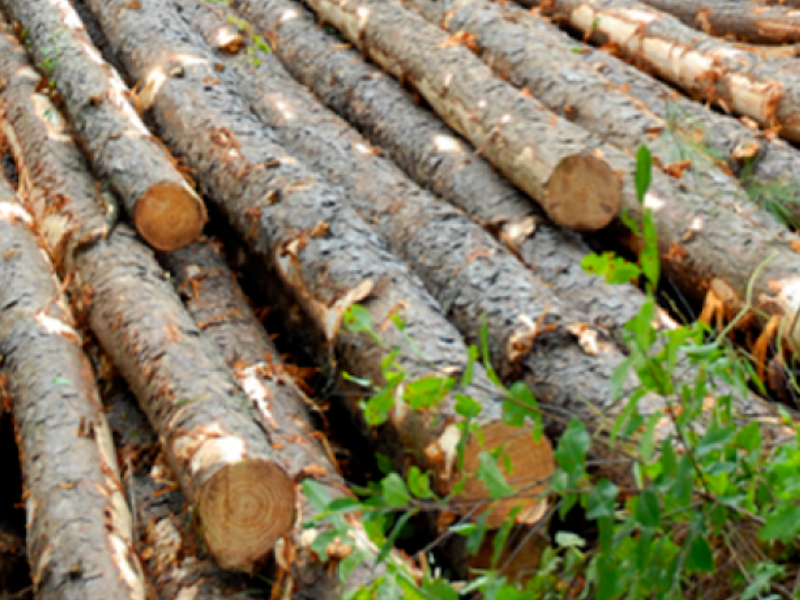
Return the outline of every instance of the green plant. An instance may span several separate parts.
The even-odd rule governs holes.
[[[439,497],[431,490],[429,475],[412,466],[404,475],[396,471],[385,457],[377,457],[383,476],[365,487],[352,489],[359,497],[330,500],[312,480],[304,483],[305,492],[329,528],[314,544],[320,554],[336,535],[344,539],[350,525],[343,515],[358,511],[377,552],[357,551],[338,566],[343,577],[357,561],[385,562],[387,572],[369,589],[351,593],[352,598],[454,599],[475,593],[487,600],[594,598],[600,600],[755,598],[800,598],[800,567],[794,550],[800,534],[800,456],[797,429],[785,413],[782,424],[751,421],[733,410],[732,396],[748,393],[751,366],[727,345],[727,331],[715,336],[700,322],[663,333],[651,326],[656,309],[655,292],[660,275],[655,224],[643,201],[650,182],[651,157],[644,146],[638,151],[635,186],[643,211],[640,223],[625,214],[624,221],[644,242],[636,264],[609,254],[587,256],[583,267],[613,283],[642,279],[647,298],[639,314],[624,327],[629,355],[608,383],[619,397],[623,377],[632,370],[640,383],[633,393],[622,399],[603,436],[591,435],[582,421],[570,420],[556,445],[557,468],[548,490],[561,516],[578,507],[597,528],[597,541],[583,540],[577,532],[557,532],[553,546],[545,550],[535,574],[525,582],[509,582],[499,572],[500,549],[508,541],[513,515],[496,536],[493,565],[467,584],[458,584],[427,568],[418,582],[388,551],[415,514],[447,508],[453,497]],[[396,360],[402,354],[426,360],[408,337],[404,348],[388,348],[381,384],[348,377],[365,389],[364,418],[373,426],[385,421],[400,391],[411,409],[432,406],[471,378],[469,365],[460,379],[444,374],[410,382]],[[506,399],[506,415],[521,427],[540,427],[542,412],[526,385],[503,386],[489,365],[484,326],[483,344],[470,348],[470,366],[482,360]],[[497,467],[497,455],[481,455],[482,469],[476,474],[493,498],[513,498],[516,492]],[[614,481],[595,475],[591,460],[599,443],[625,461],[614,471],[622,476]],[[346,314],[345,327],[383,344],[366,308],[354,306]],[[467,549],[475,552],[486,535],[485,522],[456,521],[447,533],[465,538]],[[649,393],[664,397],[668,410],[649,414],[638,403]],[[465,397],[458,406],[464,421],[462,436],[479,407]],[[783,425],[789,433],[776,445],[771,435]],[[397,318],[394,325],[402,332],[404,324]]]

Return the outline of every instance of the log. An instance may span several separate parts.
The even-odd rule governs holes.
[[[103,398],[109,421],[117,442],[122,470],[121,480],[134,513],[136,530],[136,545],[139,555],[143,557],[147,574],[152,582],[153,593],[161,600],[188,598],[195,600],[214,600],[233,597],[248,600],[265,597],[265,591],[258,589],[264,585],[243,574],[222,570],[196,541],[192,526],[196,518],[173,473],[156,435],[126,384],[112,375],[104,379],[105,390]]]
[[[722,170],[716,157],[704,152],[694,140],[687,142],[679,138],[672,125],[622,89],[613,85],[589,65],[582,61],[564,41],[561,33],[552,26],[525,26],[528,18],[486,0],[403,0],[404,4],[412,6],[427,19],[455,35],[462,31],[470,35],[482,60],[495,71],[506,77],[515,86],[526,89],[550,109],[565,118],[599,135],[608,142],[634,155],[641,145],[647,146],[664,172],[686,181],[690,188],[766,227],[779,230],[785,226],[772,215],[754,206],[740,185],[731,176],[725,162],[721,163],[728,172]]]
[[[10,396],[24,483],[27,520],[27,552],[36,599],[91,599],[112,598],[144,600],[145,590],[142,567],[133,549],[131,515],[119,485],[119,469],[108,423],[105,418],[91,367],[81,348],[82,338],[70,309],[30,216],[2,174],[0,174],[0,354]],[[0,534],[0,547],[9,537]]]
[[[687,26],[693,27],[709,35],[751,43],[780,45],[800,42],[800,11],[795,8],[782,6],[765,6],[746,2],[725,0],[642,0],[646,4],[676,17]]]
[[[122,57],[131,76],[141,78],[147,91],[156,76],[170,74],[154,96],[151,113],[165,140],[196,169],[199,184],[225,215],[250,248],[280,278],[320,340],[315,357],[321,366],[334,366],[354,376],[380,385],[384,380],[381,362],[395,348],[402,349],[397,363],[409,380],[462,372],[467,362],[468,352],[456,329],[446,321],[434,300],[398,259],[392,256],[366,222],[345,204],[344,196],[287,154],[238,96],[219,82],[219,74],[203,46],[170,5],[152,0],[140,2],[138,10],[124,0],[86,2],[101,25],[112,47]],[[431,472],[436,490],[445,495],[461,475],[454,463],[462,416],[456,413],[456,398],[450,393],[433,409],[392,410],[386,427],[370,430],[371,437],[406,451],[394,453],[397,466],[405,469],[410,459]],[[482,411],[472,422],[479,430],[505,432],[504,441],[510,437],[511,428],[502,421],[502,395],[495,391],[484,370],[477,365],[472,384],[457,390],[481,403]],[[344,311],[354,302],[362,302],[384,342],[377,344],[370,336],[340,327]],[[513,473],[532,473],[537,466],[534,441],[528,436],[515,438],[510,451]],[[359,419],[363,414],[360,403],[370,390],[345,395],[346,407]],[[472,455],[482,448],[479,435],[471,435],[465,446]],[[407,339],[412,340],[426,360],[421,361],[408,351]],[[523,498],[523,515],[539,502],[534,498]],[[394,314],[405,322],[404,332],[391,325]],[[181,57],[181,68],[177,68],[172,57]],[[476,502],[486,498],[483,489]],[[508,510],[500,504],[492,510]]]
[[[794,319],[800,309],[800,296],[796,295],[800,280],[794,273],[800,272],[800,257],[792,249],[793,236],[779,236],[722,209],[659,172],[655,172],[645,200],[645,207],[653,210],[662,262],[662,273],[674,280],[688,297],[702,303],[708,291],[714,288],[717,295],[724,298],[729,316],[737,313],[745,303],[747,289],[752,289],[754,299],[767,314],[776,316],[781,322],[780,331],[792,348],[800,348],[800,319]],[[374,31],[373,21],[384,24],[383,16],[398,13],[394,10],[369,11],[372,0],[350,0],[345,7],[339,0],[311,0],[310,4],[326,8],[318,14],[339,26],[351,42],[364,46],[371,39],[366,30]],[[605,144],[600,147],[606,161],[619,173],[623,174],[623,203],[630,216],[641,220],[643,211],[633,188],[635,165],[631,158],[615,148]],[[403,48],[422,49],[421,45],[414,42],[416,32],[429,29],[430,25],[412,17],[394,22],[386,30],[388,40],[403,39],[394,49],[402,54]],[[638,254],[641,242],[626,227],[613,232],[619,240]],[[375,59],[388,61],[392,55],[384,50]],[[355,16],[359,10],[370,18],[360,19]],[[578,132],[586,140],[588,135]]]
[[[347,485],[332,462],[313,428],[308,413],[309,399],[305,397],[289,374],[277,350],[259,321],[217,247],[210,242],[196,243],[162,257],[162,263],[167,267],[184,298],[187,308],[203,332],[220,352],[242,388],[257,408],[262,425],[281,446],[278,453],[286,470],[297,484],[310,477],[322,485],[332,500],[347,495]],[[323,600],[338,600],[344,594],[371,585],[385,573],[385,564],[375,565],[378,549],[371,544],[362,524],[356,515],[351,515],[352,537],[331,550],[326,562],[310,550],[310,542],[322,531],[319,527],[304,529],[303,525],[319,515],[302,492],[298,490],[300,512],[288,545],[282,549],[283,556],[292,556],[291,560],[278,560],[278,564],[289,571],[289,580],[283,583],[296,597]],[[336,567],[338,562],[357,549],[362,558],[344,583],[340,581]],[[405,562],[396,552],[389,559],[400,565]]]
[[[326,105],[355,126],[376,146],[386,153],[412,180],[462,209],[492,232],[560,296],[565,299],[581,313],[586,322],[620,340],[622,328],[639,310],[644,297],[634,285],[609,286],[599,278],[586,274],[580,267],[581,260],[591,251],[576,234],[554,226],[539,208],[532,204],[463,140],[432,113],[416,104],[397,82],[363,59],[359,52],[343,45],[340,39],[315,26],[313,18],[300,4],[286,0],[276,0],[266,3],[249,0],[235,0],[231,3],[247,20],[266,33],[275,54],[294,78],[310,88]]]
[[[139,234],[153,247],[160,250],[174,250],[198,238],[207,219],[204,203],[189,185],[166,150],[148,130],[135,110],[133,96],[114,68],[104,62],[87,33],[82,21],[69,2],[52,2],[48,0],[2,0],[0,4],[11,18],[17,21],[32,58],[48,85],[54,89],[73,125],[81,145],[99,176],[108,180],[121,199]]]
[[[776,128],[781,136],[793,141],[800,141],[800,117],[797,98],[800,93],[800,75],[771,61],[762,59],[756,54],[737,49],[730,44],[689,28],[672,16],[659,12],[635,0],[549,0],[544,13],[576,28],[597,44],[614,44],[621,54],[638,65],[642,65],[660,77],[685,90],[693,96],[717,104],[726,111],[749,117],[766,128]]]
[[[556,224],[582,231],[602,230],[618,213],[621,200],[621,186],[618,176],[595,150],[602,142],[554,115],[535,99],[522,95],[511,86],[495,78],[489,69],[458,43],[453,43],[446,34],[400,6],[378,0],[360,0],[356,3],[332,2],[325,0],[312,0],[309,4],[321,18],[335,26],[366,55],[399,79],[412,85],[450,126],[469,140],[475,148],[521,189],[537,201]],[[356,14],[360,11],[370,17],[363,20]]]
[[[74,274],[72,292],[96,337],[125,377],[157,431],[185,493],[200,513],[203,539],[217,562],[225,568],[249,571],[266,559],[277,540],[291,528],[294,520],[295,492],[291,480],[278,463],[266,433],[257,424],[221,357],[205,342],[149,249],[139,242],[131,229],[120,223],[108,237],[97,185],[68,130],[65,120],[42,91],[42,79],[31,67],[23,51],[7,30],[0,34],[0,101],[2,108],[2,130],[12,150],[28,204],[61,275]]]

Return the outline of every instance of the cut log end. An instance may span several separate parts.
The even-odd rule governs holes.
[[[294,483],[284,470],[275,464],[254,459],[233,464],[217,472],[201,489],[198,501],[198,507],[203,529],[203,535],[209,551],[215,558],[221,568],[251,573],[266,561],[279,539],[291,531],[295,518],[295,492]]]
[[[172,183],[163,183],[153,187],[136,202],[134,221],[137,230],[143,239],[152,247],[160,251],[174,251],[195,241],[200,237],[207,219],[205,206],[200,198],[186,186]]]
[[[605,228],[619,214],[622,204],[622,185],[617,173],[603,160],[591,154],[579,154],[566,157],[555,168],[548,182],[543,206],[552,220],[560,226],[579,231],[595,231]]]
[[[552,447],[549,440],[543,435],[537,442],[527,428],[516,428],[496,422],[483,427],[480,435],[473,435],[465,449],[464,473],[470,474],[470,478],[458,500],[466,502],[470,506],[477,502],[488,502],[489,492],[479,478],[472,476],[478,472],[481,452],[502,448],[501,458],[498,463],[507,481],[518,493],[507,499],[488,503],[474,518],[488,510],[487,526],[492,529],[499,528],[517,505],[522,507],[516,518],[517,523],[530,525],[540,520],[547,511],[547,499],[543,495],[554,472],[554,461]],[[510,462],[510,471],[504,467]]]

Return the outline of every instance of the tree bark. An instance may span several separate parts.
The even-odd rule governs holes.
[[[335,26],[366,55],[399,79],[412,85],[450,126],[465,137],[506,176],[541,205],[555,223],[578,230],[597,230],[607,225],[618,213],[621,189],[619,177],[596,150],[602,142],[554,115],[535,99],[523,95],[498,79],[465,48],[415,14],[392,3],[374,0],[345,3],[339,1],[313,0],[308,3],[320,17]]]
[[[763,311],[781,318],[781,332],[793,347],[800,348],[800,319],[794,318],[800,308],[800,297],[794,291],[800,287],[800,278],[792,274],[800,271],[800,257],[791,248],[792,236],[777,236],[709,202],[706,198],[689,192],[681,182],[676,182],[660,172],[655,172],[645,200],[645,207],[653,210],[657,230],[663,273],[674,280],[688,297],[702,302],[712,286],[724,295],[730,313],[735,314],[744,304],[746,292],[751,282],[755,300],[762,304]],[[364,45],[372,38],[366,32],[373,18],[379,19],[396,12],[387,10],[369,12],[370,1],[350,0],[344,8],[339,0],[310,0],[311,5],[325,7],[318,13],[330,22],[344,27],[343,32],[352,42]],[[623,204],[634,219],[642,219],[643,208],[638,202],[633,185],[635,163],[630,157],[610,145],[602,145],[601,149],[605,159],[618,173],[623,173]],[[402,47],[423,48],[420,44],[412,43],[414,32],[406,29],[425,30],[431,25],[414,19],[415,27],[400,27],[395,23],[387,34],[391,39],[404,38],[395,50],[402,53]],[[641,242],[626,228],[620,226],[615,233],[616,237],[637,253]],[[355,19],[355,14],[360,9],[369,19]],[[391,56],[385,48],[376,60]],[[584,140],[590,136],[580,133]]]
[[[395,80],[364,60],[359,52],[342,45],[340,39],[316,27],[312,16],[298,3],[280,0],[264,3],[251,0],[234,0],[233,5],[249,21],[265,32],[275,53],[295,79],[312,89],[321,101],[359,129],[375,145],[380,147],[411,179],[462,209],[492,232],[527,264],[555,292],[576,308],[587,322],[619,339],[623,325],[639,311],[644,296],[633,285],[609,286],[599,278],[586,274],[580,266],[582,259],[591,251],[576,234],[554,226],[538,208],[493,169],[487,162],[431,112],[417,105]],[[281,18],[289,10],[294,18]]]
[[[194,34],[182,24],[172,5],[148,0],[138,10],[125,1],[87,1],[130,74],[143,80],[148,90],[153,72],[172,73],[153,99],[153,116],[167,142],[197,170],[199,183],[217,203],[252,250],[273,269],[307,315],[322,343],[317,358],[322,365],[335,358],[339,368],[357,377],[380,384],[384,379],[381,361],[395,348],[403,349],[397,361],[411,382],[433,375],[460,373],[467,363],[467,350],[456,330],[443,318],[440,308],[406,267],[386,250],[384,244],[356,213],[346,206],[343,196],[288,155],[238,96],[219,83],[218,72]],[[409,408],[403,403],[389,414],[389,426],[372,432],[372,436],[397,441],[399,466],[405,467],[410,457],[432,472],[438,491],[446,494],[459,475],[452,467],[460,434],[456,424],[464,420],[456,411],[456,397],[451,394],[432,410]],[[493,387],[483,369],[477,367],[471,385],[459,390],[482,404],[482,412],[472,422],[486,431],[502,430],[502,397]],[[362,300],[384,343],[379,345],[368,335],[339,327],[346,308]],[[514,473],[530,472],[530,461],[536,465],[533,439],[519,439],[520,451],[512,455]],[[358,394],[347,394],[347,406],[356,416],[363,415]],[[421,361],[410,353],[406,340],[411,339],[426,360]],[[405,322],[404,332],[391,325],[394,314]],[[467,444],[469,449],[480,447],[479,436],[473,434]],[[182,66],[172,65],[170,57],[181,57]]]
[[[287,371],[278,353],[217,248],[210,243],[196,243],[162,257],[182,295],[189,311],[206,337],[210,339],[223,356],[243,390],[258,409],[262,425],[280,445],[278,453],[284,467],[297,484],[309,476],[322,485],[332,500],[347,494],[347,486],[313,431],[307,407],[312,401],[305,398]],[[277,563],[291,571],[287,584],[298,597],[322,600],[337,600],[345,593],[369,586],[385,573],[385,565],[374,565],[378,550],[370,543],[360,520],[354,515],[350,517],[353,530],[351,539],[342,541],[343,547],[329,553],[329,561],[323,561],[310,550],[310,540],[320,532],[320,528],[304,529],[304,524],[319,515],[299,489],[300,513],[290,539],[291,546],[282,548],[283,554],[294,558]],[[336,564],[354,550],[353,545],[364,558],[343,583],[339,581]],[[394,552],[390,559],[400,564],[404,561]]]
[[[152,246],[160,250],[174,250],[198,238],[207,219],[203,202],[184,179],[168,152],[148,130],[134,109],[132,95],[115,70],[103,61],[88,35],[80,18],[68,1],[52,2],[48,0],[2,0],[1,4],[9,16],[18,22],[25,42],[38,69],[43,74],[48,85],[55,90],[76,130],[78,138],[98,175],[108,180],[121,199],[139,234]]]
[[[34,592],[39,599],[104,599],[109,597],[142,600],[146,597],[142,569],[133,547],[131,516],[119,486],[119,470],[113,444],[90,365],[81,348],[82,340],[40,239],[34,233],[33,219],[16,197],[4,175],[0,174],[0,353],[10,395],[24,479],[27,526],[27,546]]]
[[[747,2],[724,0],[643,0],[645,4],[674,16],[681,20],[685,25],[698,29],[709,35],[751,43],[780,45],[800,42],[800,12],[794,8],[782,6],[766,6]]]
[[[778,230],[785,226],[772,215],[754,206],[744,191],[731,176],[726,164],[722,162],[727,172],[721,170],[717,158],[704,153],[694,140],[688,143],[677,135],[670,124],[622,89],[615,86],[579,58],[565,43],[561,33],[552,26],[533,27],[525,23],[532,19],[485,0],[403,0],[404,4],[413,6],[427,19],[455,35],[463,31],[472,36],[477,48],[477,53],[486,64],[516,86],[525,88],[551,110],[586,129],[594,132],[610,143],[634,155],[641,145],[647,146],[665,172],[686,181],[690,188],[766,227]],[[686,160],[691,161],[691,166],[686,169]]]
[[[755,54],[736,49],[728,43],[692,30],[673,17],[659,12],[633,0],[548,0],[544,13],[570,24],[598,44],[614,44],[626,58],[649,69],[664,79],[682,88],[694,96],[717,104],[726,111],[749,117],[765,127],[778,128],[781,136],[793,141],[800,141],[800,115],[798,111],[800,91],[800,77],[789,69],[784,69],[774,61],[766,61]]]
[[[121,480],[134,513],[137,548],[140,556],[145,557],[145,568],[159,600],[173,600],[186,597],[195,600],[217,600],[221,598],[239,598],[249,600],[266,597],[264,591],[258,589],[258,583],[245,575],[222,570],[196,541],[192,528],[196,515],[182,492],[162,450],[159,441],[128,387],[121,381],[112,376],[104,380],[103,397],[111,427],[117,441],[123,474]]]
[[[293,525],[295,496],[292,481],[278,463],[266,433],[258,426],[222,360],[200,336],[198,330],[156,262],[150,250],[137,241],[130,229],[121,224],[106,238],[105,219],[99,206],[98,187],[58,111],[41,92],[42,82],[10,34],[0,34],[0,97],[3,107],[3,132],[13,151],[29,205],[62,276],[74,273],[74,293],[96,336],[126,378],[165,445],[171,464],[190,500],[198,506],[206,545],[222,567],[248,571],[266,558],[276,542]]]

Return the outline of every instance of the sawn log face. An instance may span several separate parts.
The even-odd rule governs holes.
[[[292,526],[294,510],[294,488],[286,472],[277,464],[266,433],[256,424],[244,398],[218,355],[201,336],[149,249],[138,242],[130,229],[120,224],[108,238],[97,187],[60,114],[41,91],[41,79],[30,67],[20,49],[8,34],[0,35],[0,98],[3,104],[3,131],[14,153],[30,206],[62,276],[74,272],[74,293],[95,335],[128,381],[163,442],[172,465],[191,501],[200,506],[205,540],[216,560],[227,568],[249,570],[265,558],[277,539]],[[246,482],[247,494],[237,489]],[[258,481],[247,480],[254,471]],[[249,514],[255,505],[259,514]]]
[[[0,172],[0,355],[10,394],[24,480],[27,521],[27,546],[34,591],[39,599],[84,600],[118,599],[145,600],[145,589],[142,568],[132,546],[133,541],[131,515],[120,487],[116,454],[91,367],[81,347],[81,337],[41,240],[35,234],[33,220]]]

